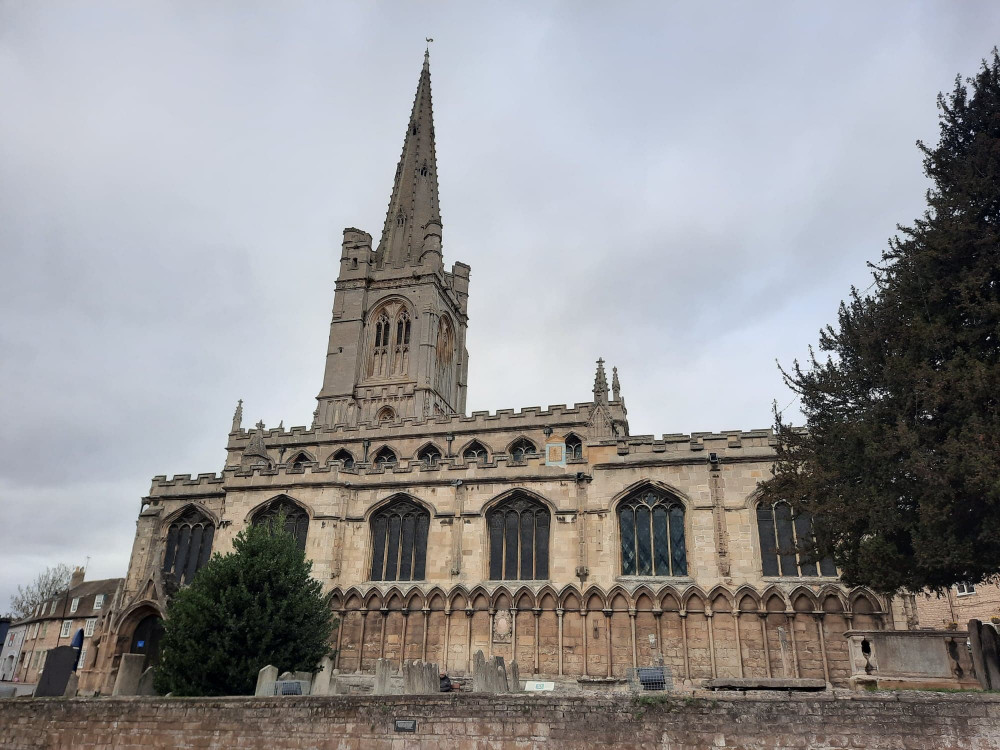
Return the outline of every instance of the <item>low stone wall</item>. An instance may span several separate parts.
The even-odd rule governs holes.
[[[914,692],[838,694],[758,694],[708,693],[687,697],[652,695],[641,697],[562,697],[523,694],[505,695],[365,696],[196,699],[133,698],[71,699],[12,699],[0,701],[0,748],[18,748],[335,748],[339,749],[472,747],[502,750],[536,748],[660,748],[678,750],[709,748],[777,749],[890,748],[904,750],[1000,750],[1000,695],[976,693],[951,694]]]

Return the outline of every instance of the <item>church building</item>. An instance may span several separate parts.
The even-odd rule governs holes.
[[[313,574],[330,593],[340,623],[334,635],[335,665],[342,672],[371,673],[377,659],[433,661],[455,676],[468,673],[476,650],[517,660],[522,675],[606,680],[663,660],[677,681],[692,684],[714,677],[809,677],[844,686],[851,674],[845,630],[893,627],[887,602],[868,591],[844,588],[831,561],[811,562],[795,554],[795,540],[812,533],[808,517],[794,517],[788,504],[759,505],[755,488],[770,475],[775,440],[769,429],[715,433],[631,435],[618,374],[598,358],[592,394],[575,404],[467,413],[469,265],[445,265],[429,61],[425,56],[380,237],[352,227],[344,230],[322,383],[310,427],[244,427],[241,401],[228,436],[222,472],[156,477],[140,508],[128,572],[112,613],[102,625],[99,650],[84,667],[81,686],[108,694],[122,653],[145,653],[152,662],[169,592],[188,583],[214,552],[227,553],[240,529],[285,515],[285,524],[313,563]]]

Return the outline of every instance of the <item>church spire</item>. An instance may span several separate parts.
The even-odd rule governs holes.
[[[440,260],[441,232],[429,62],[429,51],[425,51],[424,60],[397,170],[381,239],[377,251],[378,267],[400,267],[421,262],[422,256],[428,252],[435,253]]]
[[[593,391],[595,404],[608,404],[608,386],[603,358],[597,359],[597,369],[595,377],[595,382]]]

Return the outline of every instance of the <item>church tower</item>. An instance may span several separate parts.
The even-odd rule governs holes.
[[[430,78],[429,55],[426,51],[380,240],[374,250],[371,235],[356,228],[345,228],[334,300],[325,372],[313,426],[385,422],[404,417],[429,418],[439,414],[465,413],[468,364],[466,342],[469,265],[456,262],[448,272],[444,269]]]

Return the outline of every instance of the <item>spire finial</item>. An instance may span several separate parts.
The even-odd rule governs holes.
[[[605,371],[603,358],[597,359],[597,368],[593,392],[595,402],[601,404],[608,404],[608,385]]]
[[[620,401],[620,384],[618,376],[618,372],[617,367],[613,367],[612,389],[613,399],[615,402]]]
[[[429,70],[429,44],[435,42],[433,38],[427,37],[429,38],[425,38],[426,45],[425,49],[424,66],[424,70]]]
[[[239,398],[237,407],[234,413],[231,432],[239,432],[242,428],[242,423],[243,409],[242,411],[243,400]]]

